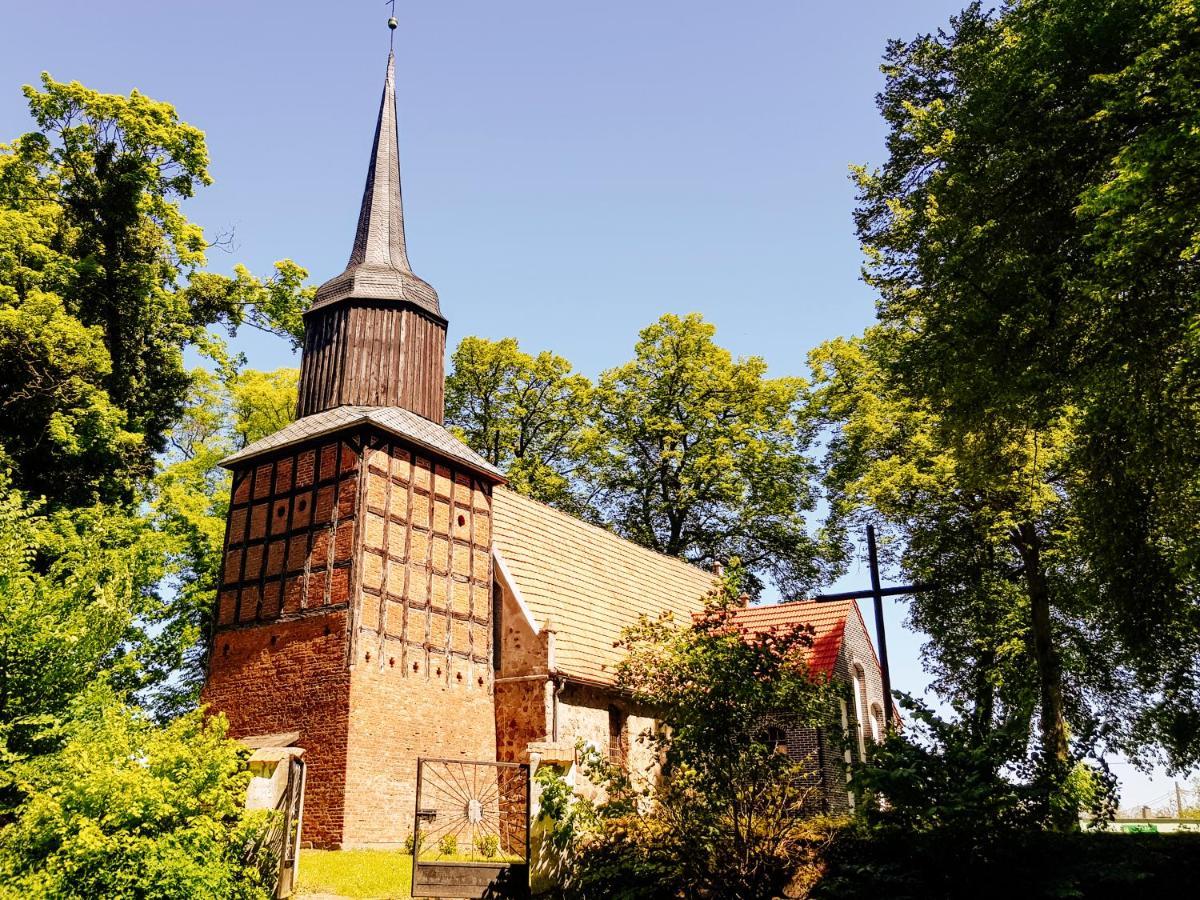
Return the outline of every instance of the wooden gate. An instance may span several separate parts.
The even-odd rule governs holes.
[[[529,896],[529,839],[530,781],[528,765],[513,763],[420,758],[417,770],[416,810],[413,834],[413,897],[468,898],[521,898]]]

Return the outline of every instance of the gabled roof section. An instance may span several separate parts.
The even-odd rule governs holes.
[[[758,633],[774,628],[808,624],[814,628],[813,645],[808,651],[807,660],[811,670],[829,675],[833,674],[844,639],[847,620],[849,616],[861,616],[854,600],[824,602],[808,601],[794,601],[746,608],[737,612],[734,620],[740,627]]]
[[[441,426],[409,410],[396,407],[340,406],[299,419],[273,434],[259,440],[221,461],[222,466],[229,468],[255,457],[288,445],[308,440],[358,425],[373,425],[433,453],[450,459],[486,476],[493,482],[502,482],[506,479],[499,470]]]
[[[711,574],[680,560],[647,550],[614,534],[504,488],[497,488],[493,495],[494,525],[493,540],[535,621],[531,623],[537,630],[551,618],[556,628],[556,667],[559,673],[576,680],[603,685],[615,684],[615,670],[624,653],[613,646],[624,628],[635,623],[642,614],[656,618],[663,610],[670,610],[683,625],[700,609],[716,582]]]

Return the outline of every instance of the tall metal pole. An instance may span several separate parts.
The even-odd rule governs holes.
[[[867,532],[869,565],[872,596],[874,605],[875,621],[883,689],[885,700],[886,727],[891,728],[894,718],[894,709],[891,688],[883,609],[883,598],[878,563],[875,530],[873,525],[867,525]]]

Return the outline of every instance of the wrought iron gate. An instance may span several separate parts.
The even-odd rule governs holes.
[[[413,897],[474,898],[527,897],[529,893],[529,841],[530,779],[527,764],[423,758],[418,760],[415,821],[413,832]]]

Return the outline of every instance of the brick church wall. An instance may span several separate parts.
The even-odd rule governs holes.
[[[342,842],[350,678],[345,662],[346,618],[344,610],[325,615],[220,633],[215,643],[211,672],[202,700],[214,711],[223,712],[230,721],[230,735],[236,737],[299,731],[298,745],[304,747],[308,776],[303,840],[321,848],[336,848]]]
[[[854,786],[848,782],[848,767],[859,758],[858,728],[864,728],[864,745],[868,746],[874,740],[869,717],[872,709],[883,710],[882,676],[868,632],[859,616],[849,615],[846,621],[843,638],[832,676],[844,698],[847,723],[844,733],[840,720],[824,728],[806,726],[784,713],[772,717],[764,726],[779,728],[785,738],[789,757],[805,766],[808,773],[806,781],[814,790],[812,805],[832,814],[843,814],[851,811],[850,797]],[[854,673],[857,665],[862,670],[860,703],[869,720],[861,724],[857,721],[854,700]]]
[[[346,825],[343,846],[399,846],[412,831],[417,756],[495,760],[495,712],[491,664],[491,499],[489,486],[463,471],[433,461],[404,446],[379,439],[366,448],[359,547],[361,574],[355,586],[361,597],[355,621],[354,664],[351,682],[346,785]]]
[[[417,449],[368,431],[289,448],[235,470],[209,677],[202,697],[212,710],[226,713],[234,737],[297,731],[309,767],[304,839],[322,847],[400,845],[411,830],[415,805],[415,768],[418,755],[494,760],[496,728],[491,667],[491,487],[468,473],[421,455]]]
[[[318,846],[337,846],[341,841],[350,678],[347,666],[350,586],[353,569],[353,537],[357,503],[357,452],[348,441],[335,440],[311,446],[294,447],[234,471],[224,562],[220,580],[209,675],[201,700],[213,711],[226,714],[234,737],[299,731],[298,745],[305,748],[309,776],[305,839]]]
[[[495,694],[496,713],[495,722],[498,760],[525,763],[528,743],[547,740],[550,736],[552,712],[547,701],[547,658],[545,634],[536,634],[512,595],[497,582],[494,586],[493,601],[499,614],[499,643],[497,679]]]

